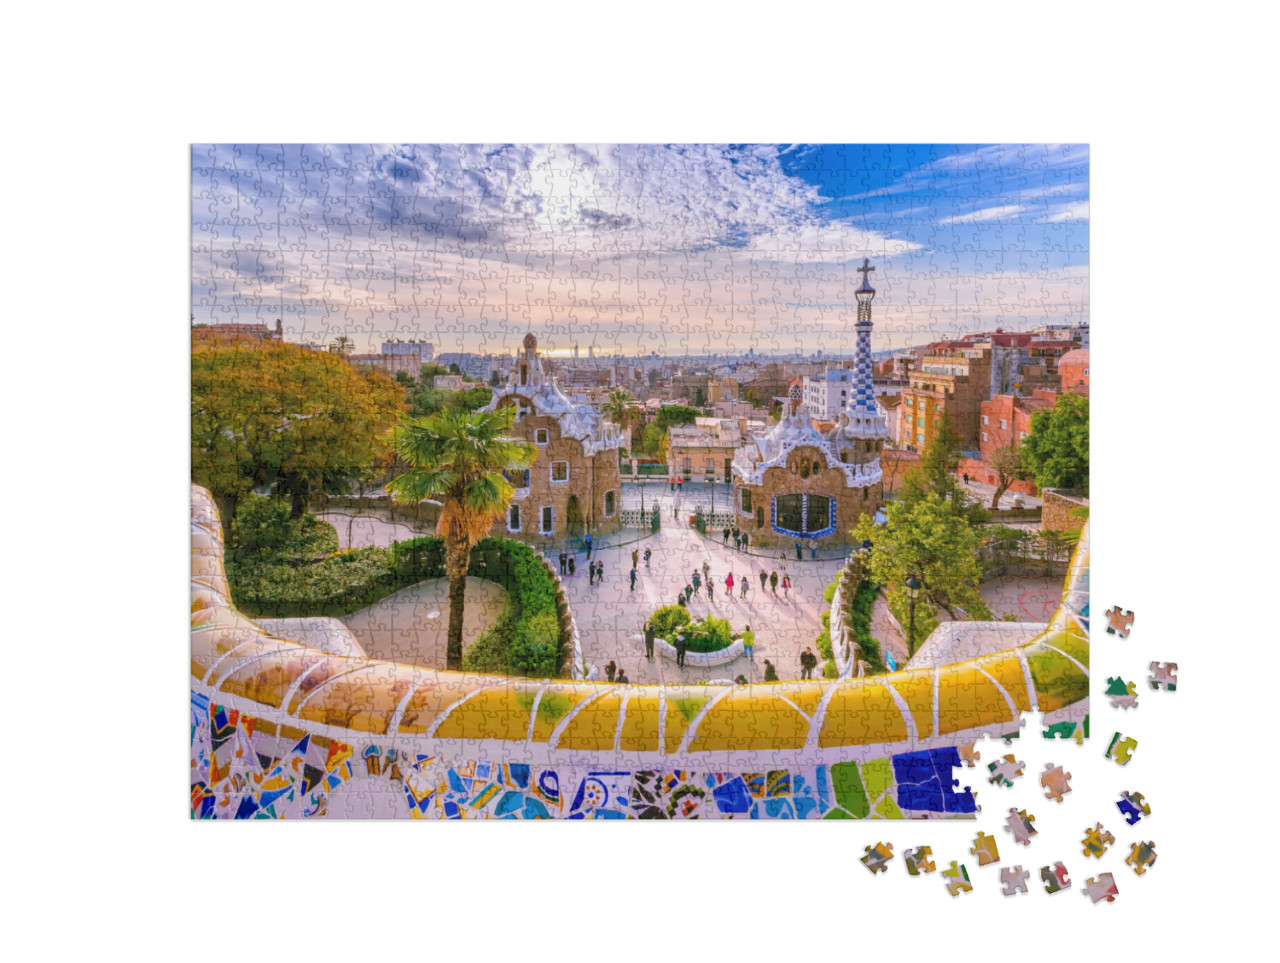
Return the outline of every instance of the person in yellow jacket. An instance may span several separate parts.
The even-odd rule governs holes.
[[[754,649],[755,635],[748,624],[742,634],[742,638],[745,653],[749,660],[754,661]]]

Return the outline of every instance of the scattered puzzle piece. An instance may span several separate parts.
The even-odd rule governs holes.
[[[1001,868],[1000,875],[1003,886],[1003,895],[1011,896],[1018,891],[1024,894],[1028,893],[1027,881],[1030,876],[1029,871],[1024,870],[1020,864],[1014,866]]]
[[[931,847],[923,846],[915,849],[909,849],[905,851],[904,856],[908,873],[913,876],[922,874],[933,873],[936,867],[934,862],[928,860],[932,853]]]
[[[1132,844],[1130,855],[1125,859],[1126,864],[1132,866],[1136,875],[1143,875],[1147,869],[1153,866],[1157,858],[1153,842],[1147,841]]]
[[[1107,609],[1105,614],[1109,624],[1106,627],[1106,633],[1111,634],[1118,634],[1123,638],[1128,638],[1131,627],[1134,621],[1134,613],[1129,610],[1122,610],[1117,606]]]
[[[1040,779],[1041,786],[1046,789],[1045,797],[1061,803],[1064,795],[1072,791],[1069,780],[1073,774],[1064,771],[1061,766],[1057,766],[1052,763],[1047,763]]]
[[[1118,892],[1113,875],[1109,873],[1102,873],[1097,877],[1088,879],[1083,891],[1086,896],[1090,897],[1095,904],[1104,899],[1108,902],[1113,902]]]
[[[1039,834],[1032,826],[1036,817],[1028,814],[1025,810],[1017,810],[1011,807],[1008,811],[1010,815],[1006,819],[1006,829],[1014,835],[1016,841],[1024,845],[1030,845],[1030,837]]]
[[[950,869],[945,870],[940,874],[944,877],[947,888],[952,898],[960,894],[958,893],[972,891],[972,886],[965,866],[952,860]]]
[[[988,765],[988,769],[993,774],[988,780],[991,784],[1009,787],[1013,785],[1012,780],[1022,776],[1025,762],[1015,759],[1014,754],[1007,754],[1000,760]]]
[[[998,853],[997,842],[995,838],[987,835],[983,832],[979,832],[974,840],[974,847],[970,849],[970,853],[978,858],[979,867],[993,863],[998,862],[1000,858]]]
[[[1170,692],[1176,691],[1178,664],[1174,662],[1161,663],[1153,660],[1149,665],[1150,672],[1149,681],[1150,686],[1153,690],[1164,689]]]
[[[1088,719],[1087,715],[1083,723],[1079,723],[1069,720],[1046,726],[1043,731],[1043,737],[1047,739],[1072,739],[1079,745],[1083,745],[1084,740],[1088,735]]]
[[[1047,866],[1041,867],[1040,876],[1044,884],[1045,891],[1051,895],[1071,887],[1072,883],[1068,876],[1068,871],[1062,862],[1056,862],[1053,867]]]
[[[1149,817],[1151,813],[1151,808],[1140,792],[1121,791],[1121,800],[1116,803],[1117,807],[1125,817],[1127,823],[1131,826],[1139,822],[1144,815]]]
[[[1116,731],[1106,751],[1105,758],[1110,759],[1118,765],[1127,765],[1131,759],[1133,751],[1137,748],[1138,744],[1137,740],[1126,736]]]
[[[873,847],[863,847],[866,854],[860,861],[873,873],[887,872],[887,864],[893,857],[893,844],[879,842]]]
[[[1103,825],[1099,821],[1092,830],[1086,829],[1086,834],[1082,842],[1084,847],[1083,852],[1085,856],[1093,856],[1100,859],[1107,850],[1109,846],[1115,842],[1114,835],[1104,829]]]
[[[1117,676],[1107,678],[1108,685],[1105,691],[1113,707],[1125,709],[1132,707],[1137,708],[1137,696],[1136,683],[1128,682]]]
[[[976,742],[965,745],[958,746],[958,751],[961,758],[967,767],[971,768],[975,767],[976,763],[981,757],[979,752],[976,747]]]

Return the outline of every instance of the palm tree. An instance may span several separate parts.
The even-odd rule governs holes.
[[[613,388],[602,408],[604,414],[624,431],[634,419],[635,415],[634,406],[635,402],[629,392],[622,388]]]
[[[331,343],[329,347],[330,352],[339,354],[340,356],[345,357],[351,353],[354,347],[354,343],[352,339],[344,334],[334,339]]]
[[[398,457],[411,467],[386,485],[395,502],[412,505],[433,497],[443,504],[435,532],[445,541],[445,564],[450,608],[446,664],[450,671],[462,668],[462,634],[466,576],[471,549],[506,511],[514,492],[502,471],[527,469],[537,457],[535,445],[503,436],[513,424],[517,408],[510,406],[494,411],[444,411],[418,418],[405,419],[390,433]]]

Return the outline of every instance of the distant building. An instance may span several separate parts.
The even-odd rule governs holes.
[[[511,534],[538,544],[579,537],[587,532],[606,533],[620,529],[620,476],[617,453],[625,441],[619,426],[588,405],[573,403],[543,366],[534,334],[527,334],[507,382],[494,389],[494,396],[484,411],[516,406],[517,416],[511,435],[536,445],[538,457],[530,469],[506,473],[517,492],[505,518],[495,524],[494,534]]]
[[[978,448],[980,404],[990,397],[991,345],[960,342],[944,342],[931,346],[937,353],[925,356],[917,367],[910,372],[909,385],[901,391],[902,403],[899,409],[901,446],[910,451],[925,451],[941,423],[943,414],[949,412],[953,428],[965,448]]]
[[[746,443],[751,429],[764,430],[764,422],[750,423],[746,420],[699,417],[693,425],[672,425],[668,431],[670,473],[684,476],[685,480],[698,479],[731,480],[732,463],[736,450]]]
[[[1087,398],[1089,394],[1089,350],[1086,348],[1070,350],[1058,359],[1057,368],[1060,381],[1060,390],[1080,395]]]
[[[492,359],[486,355],[461,352],[440,353],[435,359],[435,363],[447,369],[450,365],[456,365],[467,376],[477,380],[488,381],[493,369]]]
[[[816,376],[804,376],[802,384],[803,402],[813,417],[823,420],[831,420],[847,406],[852,391],[854,371],[848,369],[838,368],[827,368],[823,374]]]
[[[382,342],[381,353],[388,355],[407,355],[419,358],[422,365],[432,361],[434,350],[433,344],[424,340],[405,340],[396,339]]]
[[[191,329],[195,339],[209,339],[224,340],[247,339],[283,341],[282,319],[277,319],[273,328],[264,323],[217,323]]]

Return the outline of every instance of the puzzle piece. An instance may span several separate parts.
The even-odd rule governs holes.
[[[956,861],[952,861],[949,869],[942,871],[949,894],[954,898],[962,892],[972,892],[972,887],[966,867]]]
[[[1136,684],[1132,682],[1126,682],[1119,677],[1108,677],[1108,685],[1105,691],[1113,707],[1125,709],[1132,707],[1137,708],[1137,695]]]
[[[977,856],[979,867],[993,863],[998,862],[1000,858],[995,838],[987,835],[983,832],[979,832],[974,840],[974,847],[969,850],[970,854]]]
[[[988,768],[993,774],[988,780],[990,784],[1008,787],[1012,787],[1014,779],[1022,776],[1025,762],[1015,759],[1014,755],[1008,753],[999,761],[989,764]]]
[[[873,875],[878,872],[887,872],[887,864],[893,857],[893,844],[879,842],[873,846],[864,847],[865,856],[859,859]]]
[[[1125,860],[1126,864],[1132,866],[1136,875],[1143,875],[1147,869],[1153,866],[1157,858],[1153,841],[1132,843],[1130,855]]]
[[[1130,762],[1132,754],[1138,745],[1137,741],[1130,737],[1126,737],[1121,733],[1116,731],[1103,757],[1113,760],[1117,765],[1126,765]]]
[[[1117,807],[1125,817],[1127,823],[1131,826],[1139,822],[1144,815],[1149,817],[1151,813],[1151,807],[1145,800],[1142,794],[1137,792],[1122,791],[1119,796],[1123,797],[1116,803]]]
[[[1115,842],[1115,836],[1104,829],[1102,823],[1096,823],[1094,828],[1085,830],[1085,835],[1082,841],[1084,855],[1100,859],[1107,850],[1109,846]]]
[[[1005,821],[1005,829],[1014,835],[1015,841],[1024,845],[1030,845],[1030,838],[1039,832],[1032,827],[1036,817],[1028,814],[1026,810],[1017,810],[1011,807]]]
[[[1089,878],[1083,890],[1084,894],[1091,899],[1095,904],[1105,899],[1108,902],[1113,902],[1118,892],[1113,875],[1109,873],[1102,873],[1097,877]]]
[[[923,846],[905,851],[904,856],[908,873],[912,876],[931,873],[936,869],[935,864],[929,858],[932,854],[931,846]]]
[[[1118,634],[1123,638],[1128,638],[1131,627],[1134,621],[1134,612],[1126,610],[1122,610],[1118,606],[1107,609],[1105,614],[1109,624],[1106,627],[1106,633],[1111,634]]]
[[[1065,772],[1061,766],[1057,766],[1052,763],[1047,763],[1040,779],[1040,784],[1046,790],[1045,797],[1062,803],[1064,795],[1072,791],[1068,781],[1071,777],[1071,773]]]
[[[1040,868],[1040,877],[1044,884],[1045,891],[1051,895],[1071,887],[1072,883],[1068,876],[1068,871],[1062,862],[1056,862],[1052,867],[1046,866]]]
[[[1019,891],[1024,894],[1028,893],[1027,881],[1030,876],[1029,871],[1023,869],[1021,865],[1001,868],[1000,875],[1003,888],[1003,895],[1010,896]]]
[[[1153,660],[1149,665],[1150,674],[1149,681],[1151,689],[1157,690],[1162,688],[1170,692],[1176,691],[1178,664],[1173,662],[1161,663]]]

